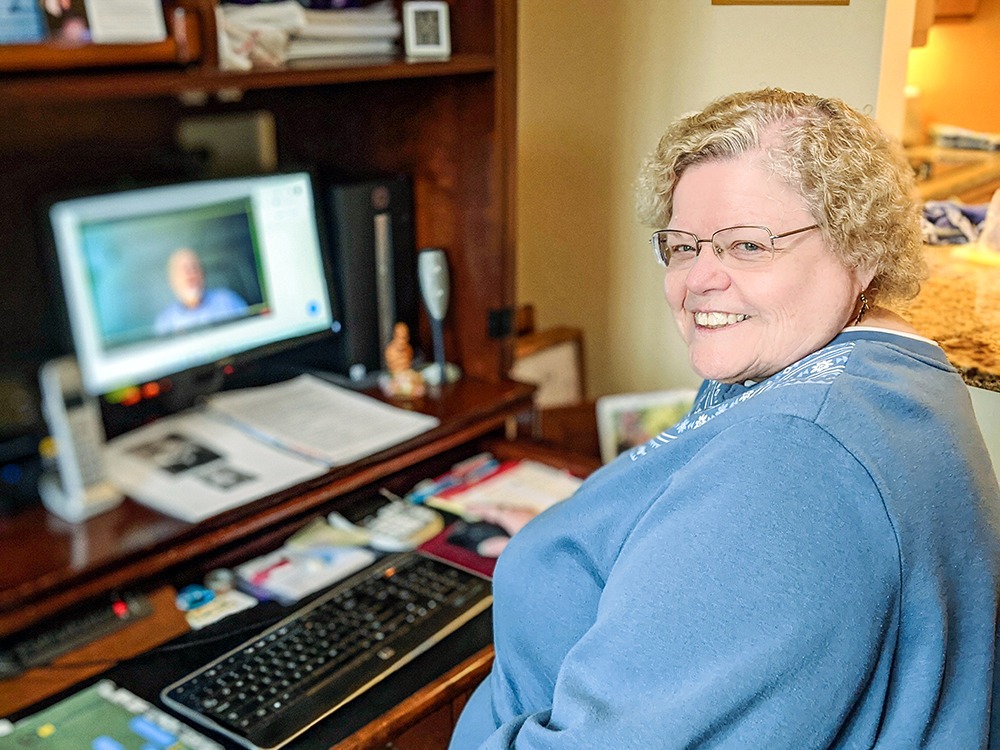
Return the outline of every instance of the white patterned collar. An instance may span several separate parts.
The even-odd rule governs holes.
[[[686,432],[699,428],[713,419],[749,399],[778,388],[806,385],[829,385],[845,370],[847,361],[856,345],[855,341],[836,341],[788,366],[771,377],[756,383],[749,381],[752,385],[723,383],[718,381],[707,381],[690,412],[677,424],[643,444],[632,449],[629,454],[633,461],[679,437]]]

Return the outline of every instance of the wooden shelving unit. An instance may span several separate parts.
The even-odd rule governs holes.
[[[45,197],[98,186],[188,176],[193,166],[175,144],[178,125],[188,116],[266,110],[275,118],[278,163],[314,165],[346,174],[406,173],[412,178],[416,247],[441,246],[448,254],[452,280],[451,308],[444,333],[450,360],[460,363],[467,378],[419,407],[440,416],[442,426],[426,436],[295,489],[197,525],[183,524],[131,503],[72,529],[36,506],[0,521],[0,639],[14,637],[113,589],[169,586],[172,575],[212,562],[224,550],[249,552],[277,542],[309,514],[337,507],[376,481],[402,486],[436,461],[480,450],[482,439],[503,437],[505,426],[531,405],[531,388],[505,380],[511,357],[511,338],[490,334],[491,313],[514,309],[516,0],[451,0],[452,57],[447,61],[412,63],[403,60],[337,61],[306,67],[229,72],[218,68],[214,0],[183,0],[167,9],[169,40],[155,44],[59,48],[49,45],[0,46],[0,232],[5,272],[4,315],[0,317],[0,373],[21,368],[28,372],[60,345],[60,301],[51,293],[54,268],[44,243],[40,207]],[[382,744],[428,715],[450,714],[453,699],[470,686],[468,676],[437,686],[397,718],[380,722],[373,736]],[[424,748],[420,727],[406,735]],[[475,668],[480,676],[489,656],[480,657]],[[430,340],[426,318],[419,334]]]
[[[454,310],[447,344],[469,373],[490,379],[506,371],[510,346],[487,336],[489,312],[512,308],[514,284],[515,8],[513,0],[460,0],[452,9],[453,55],[449,61],[410,63],[402,59],[338,62],[309,67],[227,72],[216,66],[212,8],[201,1],[182,10],[191,62],[167,61],[179,46],[175,38],[160,45],[118,45],[107,51],[85,48],[75,51],[23,46],[0,49],[0,92],[5,124],[0,131],[0,190],[8,198],[0,208],[0,226],[11,226],[7,246],[17,261],[11,299],[23,304],[19,317],[0,324],[16,340],[28,329],[47,326],[48,303],[37,281],[49,271],[37,238],[38,197],[83,185],[141,180],[184,168],[174,144],[177,124],[188,115],[267,109],[275,116],[280,162],[326,166],[344,173],[408,173],[413,180],[418,246],[443,246],[452,265]],[[100,67],[88,66],[94,55],[108,56]],[[79,65],[73,68],[65,55],[78,55]]]

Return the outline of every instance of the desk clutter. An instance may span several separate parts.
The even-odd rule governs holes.
[[[459,462],[442,475],[420,481],[403,498],[383,489],[380,493],[389,501],[355,523],[336,511],[311,520],[286,539],[281,547],[237,565],[233,570],[211,570],[203,582],[182,587],[177,603],[193,629],[198,629],[263,601],[275,600],[288,607],[374,564],[384,554],[419,550],[491,577],[496,558],[511,536],[533,516],[570,495],[582,481],[568,473],[531,460],[499,461],[486,452]]]
[[[416,483],[403,497],[380,489],[386,501],[356,521],[336,512],[309,520],[288,537],[279,548],[229,568],[209,570],[202,581],[181,587],[175,600],[194,632],[266,601],[275,601],[252,620],[238,620],[237,633],[248,631],[242,644],[207,653],[203,663],[160,689],[159,700],[181,718],[167,714],[108,679],[76,691],[51,706],[14,722],[0,719],[0,736],[22,737],[40,730],[85,736],[112,716],[133,715],[128,724],[107,725],[126,738],[138,732],[155,746],[201,749],[221,747],[213,738],[251,748],[288,746],[311,726],[342,707],[487,610],[492,602],[490,578],[498,549],[490,548],[489,540],[508,539],[521,526],[484,520],[494,511],[520,514],[524,520],[569,496],[581,480],[533,460],[500,461],[486,452],[454,464],[447,472]],[[211,643],[221,630],[215,629],[193,643]],[[155,745],[159,737],[175,744]]]
[[[288,744],[308,728],[377,684],[488,608],[493,600],[487,579],[416,551],[391,555],[340,584],[237,647],[163,689],[159,695],[165,704],[199,725],[222,734],[249,748],[277,748]]]

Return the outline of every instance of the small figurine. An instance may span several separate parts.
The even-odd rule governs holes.
[[[379,378],[380,388],[385,395],[393,398],[410,399],[422,397],[427,392],[423,377],[412,368],[413,350],[409,342],[409,329],[405,323],[397,322],[393,330],[393,337],[384,351],[388,372]]]

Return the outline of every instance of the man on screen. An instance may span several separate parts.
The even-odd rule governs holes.
[[[177,300],[159,313],[154,324],[154,330],[159,335],[174,333],[241,315],[248,307],[247,302],[235,292],[225,288],[206,289],[203,266],[197,253],[189,248],[182,248],[173,252],[168,259],[167,268],[168,282]]]

